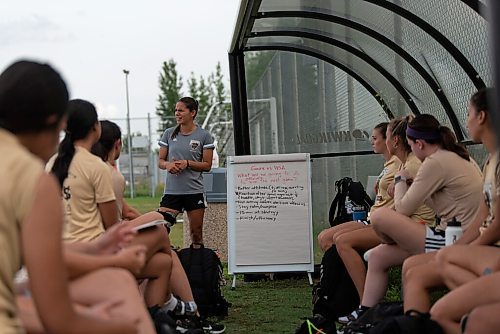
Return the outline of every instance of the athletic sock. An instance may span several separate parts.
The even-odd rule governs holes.
[[[172,295],[170,299],[163,305],[162,309],[166,311],[166,312],[171,311],[175,314],[178,315],[184,316],[185,315],[189,316],[196,315],[197,311],[197,306],[195,302],[193,301],[189,301],[185,302],[178,299]]]
[[[177,298],[172,295],[171,295],[170,299],[162,306],[162,310],[163,309],[168,312],[169,311],[173,311],[176,307],[179,301]]]

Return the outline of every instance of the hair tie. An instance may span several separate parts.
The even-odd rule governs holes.
[[[417,139],[430,140],[440,139],[441,137],[441,133],[440,135],[439,129],[435,131],[426,132],[415,130],[408,126],[406,130],[406,135],[409,137]]]

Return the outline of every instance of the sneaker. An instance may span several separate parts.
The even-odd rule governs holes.
[[[226,328],[225,325],[219,323],[215,323],[207,320],[202,320],[201,323],[202,323],[202,327],[205,333],[208,334],[220,334],[224,333]]]
[[[148,308],[149,313],[153,321],[155,328],[157,334],[177,334],[176,328],[176,321],[165,312],[159,305],[156,305]]]
[[[200,317],[194,316],[177,315],[172,311],[168,311],[167,313],[169,317],[173,320],[175,324],[174,326],[176,333],[187,334],[204,334],[204,331],[201,325]]]
[[[360,308],[359,308],[355,310],[350,314],[345,316],[339,317],[337,321],[341,324],[343,325],[347,325],[352,322],[358,319],[364,312],[365,311]]]
[[[203,334],[205,333],[202,327],[201,328],[200,320],[195,317],[184,317],[176,320],[176,325],[175,330],[176,328],[177,333],[186,334]]]
[[[179,299],[178,299],[177,303],[173,311],[174,314],[178,316],[195,316],[197,313],[197,306],[195,302],[185,302]]]

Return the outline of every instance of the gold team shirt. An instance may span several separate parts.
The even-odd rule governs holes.
[[[384,163],[384,167],[382,171],[377,180],[377,192],[374,205],[371,208],[370,213],[372,213],[377,209],[381,207],[388,207],[392,209],[394,208],[394,199],[388,194],[387,190],[390,184],[394,183],[394,179],[395,173],[400,169],[401,162],[394,154],[389,160]]]
[[[438,149],[436,152],[425,158],[418,171],[411,186],[404,193],[402,185],[395,185],[395,207],[398,212],[409,215],[413,212],[417,212],[420,203],[424,203],[433,210],[440,219],[440,223],[435,230],[445,230],[448,221],[455,218],[462,223],[462,230],[466,229],[476,216],[482,199],[482,188],[483,180],[480,168],[472,158],[468,161],[454,153],[443,149]]]
[[[42,162],[19,143],[16,137],[4,129],[0,129],[0,154],[1,158],[0,169],[0,179],[2,183],[0,190],[0,305],[0,334],[16,334],[25,333],[16,314],[17,310],[15,300],[13,281],[16,272],[20,269],[22,264],[21,243],[21,225],[33,204],[39,180],[44,171]]]
[[[103,234],[105,230],[98,206],[98,204],[113,201],[115,200],[111,172],[109,166],[96,156],[84,148],[76,146],[76,150],[68,171],[68,177],[64,180],[62,192],[62,199],[65,217],[65,221],[63,235],[63,239],[70,242],[79,241],[89,241],[94,239]],[[50,170],[56,157],[54,156],[46,167]]]
[[[429,226],[435,226],[435,214],[433,210],[424,204],[417,208],[417,210],[409,217],[415,221],[424,223]],[[418,171],[422,163],[414,154],[413,152],[410,152],[405,162],[401,165],[401,169],[407,170],[410,175],[410,178],[415,179]]]
[[[480,233],[483,233],[486,229],[493,221],[495,217],[496,204],[496,197],[500,195],[500,162],[498,158],[499,151],[494,154],[490,154],[483,168],[483,174],[484,180],[483,187],[484,201],[488,208],[488,214],[485,220],[480,228]],[[500,246],[500,240],[495,244]]]
[[[113,166],[109,164],[108,165],[109,167],[111,172],[113,187],[114,192],[116,199],[118,210],[118,220],[122,220],[123,214],[123,198],[126,184],[125,179],[125,178],[122,173]]]

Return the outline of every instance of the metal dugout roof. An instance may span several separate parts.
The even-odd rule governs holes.
[[[242,0],[229,53],[235,148],[236,155],[251,154],[250,148],[244,54],[250,51],[277,50],[309,55],[331,64],[354,79],[374,98],[389,118],[410,113],[429,113],[454,130],[459,140],[468,140],[465,128],[467,100],[473,92],[493,82],[493,69],[489,58],[488,37],[486,15],[488,8],[484,0],[391,0]]]

